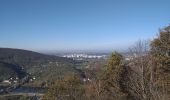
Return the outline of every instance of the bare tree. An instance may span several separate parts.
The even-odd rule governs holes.
[[[135,45],[129,48],[129,53],[131,54],[132,58],[140,57],[141,56],[146,55],[149,51],[150,48],[149,47],[150,41],[148,40],[140,40],[136,42]]]
[[[131,56],[132,58],[128,65],[128,69],[126,77],[128,81],[125,83],[127,90],[130,94],[132,96],[136,99],[141,100],[167,100],[167,98],[165,94],[161,91],[158,88],[155,83],[156,78],[155,75],[156,75],[155,70],[154,62],[151,55],[149,53],[149,42],[147,41],[141,41],[141,40],[137,42],[136,45],[131,48],[130,49]]]

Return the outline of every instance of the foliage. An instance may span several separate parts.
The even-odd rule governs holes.
[[[83,100],[80,98],[83,98],[84,94],[84,89],[80,80],[76,75],[72,74],[71,75],[65,76],[63,80],[58,80],[49,90],[44,97],[44,100]]]
[[[116,52],[114,54],[113,52],[109,59],[108,64],[105,71],[104,72],[101,76],[102,77],[90,83],[86,86],[86,94],[89,100],[115,100],[116,97],[116,100],[126,100],[126,95],[123,90],[122,83],[122,79],[123,79],[122,75],[124,70],[122,60],[123,62],[123,58],[122,55]]]
[[[170,88],[170,58],[169,54],[170,48],[170,28],[168,27],[167,27],[160,31],[160,32],[159,36],[152,41],[151,40],[150,48],[151,48],[149,52],[143,53],[141,52],[148,46],[142,44],[146,44],[140,41],[135,47],[132,47],[135,49],[131,49],[132,53],[133,54],[138,55],[133,57],[132,56],[131,60],[126,68],[126,75],[124,75],[126,80],[124,83],[125,88],[128,94],[135,99],[140,100],[168,100],[170,97],[167,96],[169,96]]]
[[[170,92],[170,26],[165,27],[162,31],[161,29],[159,36],[152,41],[151,46],[151,54],[155,64],[155,71],[156,75],[155,73],[157,79],[156,80],[157,85],[164,90],[165,94],[166,92]]]
[[[108,65],[106,70],[102,78],[101,79],[102,93],[105,93],[102,95],[105,95],[105,99],[107,94],[108,96],[107,95],[108,99],[112,99],[117,98],[118,100],[124,98],[126,96],[123,92],[121,84],[122,76],[123,73],[122,73],[124,69],[123,66],[124,68],[123,62],[122,64],[123,59],[122,55],[116,52],[114,54],[113,52],[108,62]]]

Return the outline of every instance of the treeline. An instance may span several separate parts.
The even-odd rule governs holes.
[[[69,63],[74,63],[73,60],[64,58],[63,57],[59,57],[50,55],[47,55],[31,51],[23,50],[19,49],[5,48],[0,48],[0,61],[3,62],[4,62],[17,65],[24,68],[25,69],[29,69],[33,66],[37,65],[46,64],[50,62],[54,62],[58,61],[56,62]]]
[[[130,48],[131,55],[129,61],[125,61],[123,56],[116,52],[112,53],[108,62],[103,71],[100,70],[98,74],[97,73],[98,77],[94,79],[87,82],[83,82],[79,77],[73,74],[67,76],[63,79],[56,82],[48,91],[44,96],[44,100],[169,100],[170,98],[170,25],[161,30],[158,37],[154,38],[151,42],[143,41],[138,41],[134,47]]]

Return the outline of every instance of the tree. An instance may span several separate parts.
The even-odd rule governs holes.
[[[99,83],[101,87],[101,92],[100,92],[103,98],[103,99],[108,100],[117,98],[115,99],[119,100],[119,99],[121,100],[126,98],[126,94],[124,93],[123,92],[122,86],[121,85],[123,70],[124,70],[123,59],[122,55],[116,52],[114,54],[113,52],[108,62],[108,64],[105,72],[100,81],[99,82],[101,83]]]
[[[83,97],[84,95],[84,89],[79,78],[76,75],[72,74],[71,75],[65,76],[63,80],[58,80],[55,84],[55,85],[51,87],[45,95],[44,98],[44,100],[81,100],[79,99],[83,100],[80,98],[85,98]]]
[[[154,58],[156,72],[156,76],[157,78],[156,83],[163,92],[168,95],[168,94],[170,91],[170,26],[168,26],[166,27],[160,31],[160,33],[158,37],[154,39],[151,43],[151,53],[153,60]]]
[[[157,55],[157,53],[153,53],[152,46],[148,48],[150,48],[152,49],[149,51],[150,50],[145,48],[149,46],[148,45],[146,42],[147,41],[138,41],[135,46],[130,49],[131,53],[134,54],[134,52],[136,56],[133,56],[131,60],[128,64],[127,75],[126,74],[127,81],[125,81],[126,89],[130,95],[134,98],[138,100],[165,100],[167,99],[167,95],[163,92],[162,93],[162,89],[159,88],[157,84],[157,66],[160,65],[156,63],[160,61],[156,61],[154,55]]]

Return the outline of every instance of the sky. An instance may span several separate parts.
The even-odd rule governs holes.
[[[151,39],[158,34],[159,29],[170,24],[170,5],[170,0],[0,0],[0,47],[15,48],[31,50],[37,51],[42,50],[93,50],[124,50],[140,39],[142,40]]]

